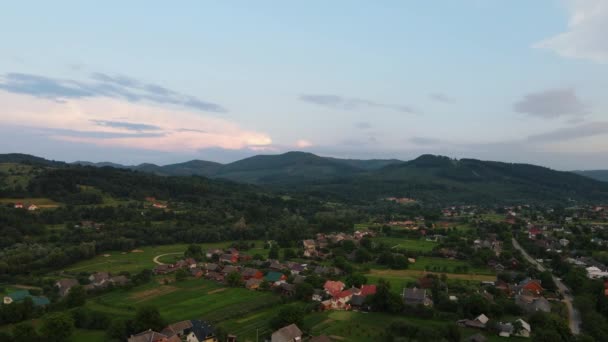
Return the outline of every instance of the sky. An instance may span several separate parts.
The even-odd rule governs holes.
[[[227,162],[258,154],[275,154],[295,150],[342,158],[396,158],[407,160],[428,153],[453,157],[539,164],[561,170],[608,168],[608,0],[530,0],[306,1],[60,1],[3,1],[0,15],[0,153],[27,153],[57,160],[111,161],[126,164],[150,163],[165,164],[197,159]]]

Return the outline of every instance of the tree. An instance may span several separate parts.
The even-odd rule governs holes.
[[[356,273],[358,274],[354,274],[347,276],[345,281],[348,288],[349,287],[361,287],[362,285],[367,283],[367,279],[364,275],[360,274]]]
[[[355,253],[355,261],[359,263],[363,263],[372,260],[372,256],[370,252],[367,249],[363,248],[359,248]]]
[[[314,289],[312,285],[308,283],[304,282],[296,285],[295,296],[297,299],[304,300],[309,300],[311,299],[314,292]]]
[[[204,255],[202,249],[200,245],[192,244],[190,244],[184,253],[185,258],[192,258],[198,261],[202,260],[204,259]]]
[[[283,259],[285,260],[289,260],[297,257],[297,256],[294,250],[290,248],[285,248],[283,251]]]
[[[0,342],[14,342],[15,340],[12,335],[6,332],[2,331],[0,331]]]
[[[294,305],[288,305],[281,309],[278,314],[273,320],[272,323],[273,328],[278,329],[285,326],[292,324],[296,324],[297,325],[302,326],[302,322],[304,317],[304,310],[300,306]]]
[[[106,330],[106,335],[109,340],[118,340],[122,341],[126,339],[128,335],[128,325],[126,321],[122,319],[114,319],[110,324]]]
[[[85,304],[86,300],[86,293],[83,287],[81,286],[75,286],[71,288],[66,297],[66,302],[67,306],[71,308],[81,306]]]
[[[41,329],[41,334],[45,337],[45,341],[60,342],[67,341],[72,334],[74,330],[74,322],[71,315],[65,312],[59,312],[57,313],[53,313],[48,315],[43,321]]]
[[[142,331],[150,329],[157,331],[160,331],[165,325],[165,323],[159,312],[157,308],[152,306],[145,306],[137,309],[135,318],[133,324],[136,331]]]
[[[234,287],[238,287],[242,285],[242,278],[240,274],[236,271],[233,271],[226,276],[226,282],[229,286]]]
[[[279,246],[276,244],[272,244],[268,256],[269,259],[278,259],[279,257]]]
[[[27,341],[39,341],[40,338],[36,330],[30,322],[23,322],[14,326],[12,331],[12,335],[20,340]]]
[[[401,312],[404,307],[401,297],[397,294],[390,291],[390,284],[386,279],[380,278],[376,287],[376,294],[372,295],[370,300],[372,305],[375,310],[393,313]]]
[[[556,289],[556,285],[554,281],[553,282],[553,277],[551,273],[547,271],[540,273],[539,278],[543,287],[544,288],[550,291],[554,291]]]

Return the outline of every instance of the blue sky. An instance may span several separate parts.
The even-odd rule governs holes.
[[[172,163],[196,158],[225,162],[256,154],[303,150],[330,156],[356,158],[413,158],[422,153],[539,164],[561,169],[608,169],[608,97],[604,96],[608,85],[608,2],[600,0],[575,0],[501,1],[488,0],[426,1],[310,1],[302,2],[264,1],[184,1],[177,3],[154,1],[106,1],[97,5],[80,1],[12,2],[4,5],[0,20],[0,152],[22,152],[63,160]]]

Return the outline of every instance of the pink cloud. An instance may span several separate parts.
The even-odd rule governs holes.
[[[304,139],[297,140],[295,146],[299,148],[305,148],[313,146],[312,142],[309,141]]]
[[[145,104],[137,104],[115,99],[101,97],[97,98],[72,99],[61,102],[24,95],[12,94],[0,91],[0,103],[4,103],[0,111],[0,124],[14,126],[29,127],[50,130],[62,130],[62,133],[51,134],[51,138],[58,140],[99,145],[135,148],[162,151],[194,151],[199,149],[215,147],[226,149],[261,148],[272,144],[272,139],[267,134],[244,128],[237,123],[230,120],[181,109],[171,109]],[[64,130],[74,131],[82,134],[63,133]],[[150,131],[158,134],[151,135],[139,134]],[[99,133],[107,134],[101,137]]]

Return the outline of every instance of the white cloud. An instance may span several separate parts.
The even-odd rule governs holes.
[[[304,139],[301,139],[296,142],[295,146],[299,148],[305,148],[313,146],[312,142],[309,141]]]
[[[608,1],[604,0],[569,0],[565,2],[570,12],[570,18],[567,31],[558,34],[535,44],[534,48],[543,48],[552,50],[564,57],[586,59],[601,63],[608,63],[608,39],[606,35],[608,34]]]
[[[185,152],[208,148],[239,149],[254,147],[259,148],[272,143],[271,138],[266,134],[246,129],[227,119],[210,116],[185,109],[169,109],[142,103],[133,103],[119,99],[104,97],[81,98],[67,99],[60,101],[0,91],[0,125],[5,126],[36,128],[53,139],[78,143],[172,152]]]

